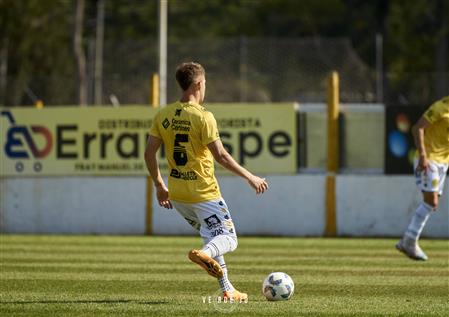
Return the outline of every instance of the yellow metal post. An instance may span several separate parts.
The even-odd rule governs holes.
[[[336,213],[336,182],[335,178],[339,163],[338,131],[339,99],[339,78],[337,72],[332,72],[329,77],[328,84],[327,116],[327,165],[326,188],[326,215],[325,236],[336,236],[337,232]]]
[[[37,109],[42,109],[44,106],[44,104],[42,100],[38,99],[37,101],[36,99],[35,106]]]
[[[153,199],[152,201],[153,193],[153,182],[151,176],[147,176],[146,187],[146,223],[145,227],[146,235],[152,235],[153,231],[153,210],[152,205]],[[150,105],[153,107],[159,107],[159,75],[155,73],[152,75],[150,87]]]
[[[158,107],[159,105],[159,76],[156,72],[152,75],[151,82],[150,99],[150,103],[152,107]]]

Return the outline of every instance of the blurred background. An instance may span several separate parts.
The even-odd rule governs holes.
[[[173,76],[175,68],[181,61],[190,60],[200,61],[208,71],[208,102],[325,102],[325,78],[331,70],[339,71],[341,83],[340,98],[344,102],[399,104],[404,105],[426,105],[440,97],[449,94],[449,53],[448,48],[449,26],[449,2],[445,0],[377,0],[373,1],[353,0],[207,0],[170,0],[168,5],[167,82],[167,102],[176,100],[178,92]],[[45,105],[111,104],[111,94],[122,104],[145,104],[149,102],[149,85],[151,74],[158,72],[159,1],[155,0],[72,0],[0,0],[0,105],[12,106],[31,105],[41,99]]]

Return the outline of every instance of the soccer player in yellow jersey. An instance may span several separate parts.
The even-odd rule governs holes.
[[[268,189],[268,184],[264,179],[254,175],[238,164],[224,148],[219,136],[216,122],[213,114],[203,107],[206,88],[205,70],[200,64],[191,62],[181,64],[176,70],[176,79],[183,91],[181,100],[160,109],[156,115],[151,129],[145,153],[145,161],[156,188],[158,202],[163,207],[168,209],[175,208],[187,222],[199,232],[205,244],[201,250],[194,249],[189,252],[188,256],[191,261],[199,265],[212,276],[218,279],[224,298],[232,298],[237,301],[247,300],[247,294],[237,291],[228,279],[226,266],[223,255],[236,249],[237,245],[237,238],[235,228],[228,208],[225,201],[221,196],[218,183],[214,175],[214,159],[224,167],[248,181],[249,185],[259,194]],[[157,151],[163,142],[169,167],[168,190],[161,176],[156,156]]]
[[[439,197],[442,193],[445,179],[449,163],[449,96],[447,96],[432,104],[428,110],[423,115],[412,128],[415,144],[417,148],[417,154],[415,158],[415,173],[416,183],[422,192],[423,196],[423,200],[418,207],[402,239],[396,244],[396,248],[400,251],[404,253],[412,259],[426,261],[428,258],[419,246],[418,241],[420,235],[432,211],[436,211],[439,201]]]

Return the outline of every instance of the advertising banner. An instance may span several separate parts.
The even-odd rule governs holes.
[[[77,175],[148,175],[144,161],[144,152],[149,129],[157,109],[146,106],[126,106],[121,108],[103,107],[50,107],[42,109],[20,108],[0,108],[0,176],[54,176]],[[224,146],[240,164],[257,173],[296,173],[296,129],[295,110],[292,104],[260,105],[223,105],[206,106],[215,116]],[[164,174],[167,170],[163,148],[159,152],[160,167]],[[223,172],[217,164],[217,172]]]

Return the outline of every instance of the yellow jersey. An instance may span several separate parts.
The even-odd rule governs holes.
[[[424,136],[424,140],[426,152],[429,159],[438,163],[449,163],[449,96],[447,96],[432,104],[429,108],[422,116],[431,124],[425,129]]]
[[[152,136],[162,139],[164,143],[169,170],[168,187],[170,199],[181,202],[196,203],[216,199],[221,196],[218,184],[214,174],[214,158],[206,145],[220,138],[214,115],[198,104],[191,102],[184,103],[179,101],[161,108],[155,116],[150,132]]]

